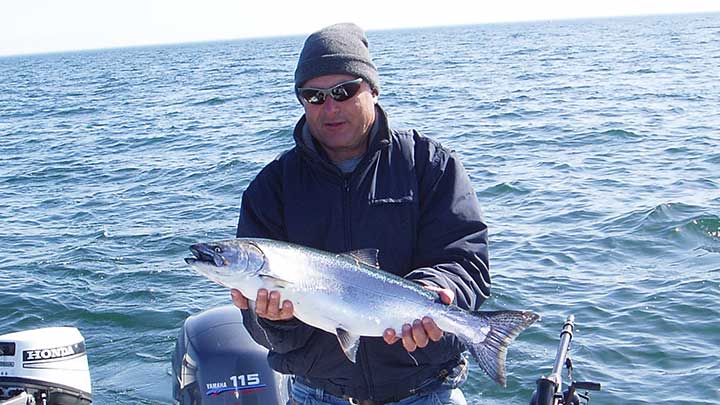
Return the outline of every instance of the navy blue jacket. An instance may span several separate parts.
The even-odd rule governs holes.
[[[305,117],[300,119],[294,131],[296,145],[263,168],[243,194],[237,237],[260,237],[286,241],[337,253],[366,248],[379,249],[379,266],[384,270],[428,286],[438,286],[455,291],[456,305],[475,311],[489,295],[490,282],[487,245],[487,228],[482,219],[480,207],[466,172],[454,153],[415,131],[400,132],[390,129],[384,111],[378,106],[376,116],[379,126],[366,154],[351,174],[344,174],[325,157],[320,147],[312,148],[304,143],[302,135]],[[307,325],[296,319],[274,322],[255,317],[250,311],[243,311],[246,327],[255,340],[271,350],[268,357],[271,367],[282,373],[297,375],[335,395],[349,395],[357,398],[382,400],[405,395],[422,382],[434,377],[444,368],[456,366],[463,347],[455,336],[446,333],[441,340],[408,355],[400,342],[389,346],[380,338],[363,337],[355,365],[346,358],[334,335]]]

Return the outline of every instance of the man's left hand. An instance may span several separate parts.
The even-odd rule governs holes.
[[[403,325],[402,330],[402,337],[398,337],[394,329],[390,328],[385,330],[383,337],[387,344],[393,344],[402,338],[403,346],[408,352],[412,352],[419,348],[425,348],[430,341],[438,342],[443,335],[443,332],[430,317],[423,317],[423,320],[415,319],[412,325],[408,324]],[[442,302],[449,306],[454,300],[454,291],[432,286],[426,286],[425,288],[438,293]]]

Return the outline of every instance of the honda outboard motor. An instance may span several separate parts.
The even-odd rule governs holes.
[[[91,383],[84,338],[75,327],[51,327],[0,335],[0,405],[27,405],[31,404],[50,405],[85,405],[91,403]]]
[[[223,404],[246,405],[266,405],[285,404],[289,398],[288,391],[289,378],[272,370],[267,363],[267,350],[253,341],[242,324],[242,312],[233,305],[227,305],[202,312],[188,318],[181,329],[172,358],[172,366],[174,379],[173,394],[177,403],[184,405],[218,405]]]

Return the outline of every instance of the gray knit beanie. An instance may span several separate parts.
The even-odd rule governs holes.
[[[324,28],[310,35],[306,40],[300,55],[295,73],[295,85],[296,89],[309,80],[320,76],[332,74],[346,74],[363,78],[375,92],[379,93],[379,79],[377,70],[371,59],[368,47],[368,41],[362,29],[353,23],[341,23]]]

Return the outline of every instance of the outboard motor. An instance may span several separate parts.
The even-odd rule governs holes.
[[[267,350],[253,341],[243,325],[241,311],[232,305],[226,305],[201,312],[186,319],[178,337],[172,359],[172,366],[174,379],[173,393],[176,403],[183,405],[218,405],[222,404],[245,405],[254,405],[285,404],[289,397],[289,378],[271,369],[267,362]]]
[[[91,403],[91,383],[84,338],[75,327],[49,327],[0,335],[0,405],[28,405],[32,404],[49,405],[85,405]]]

